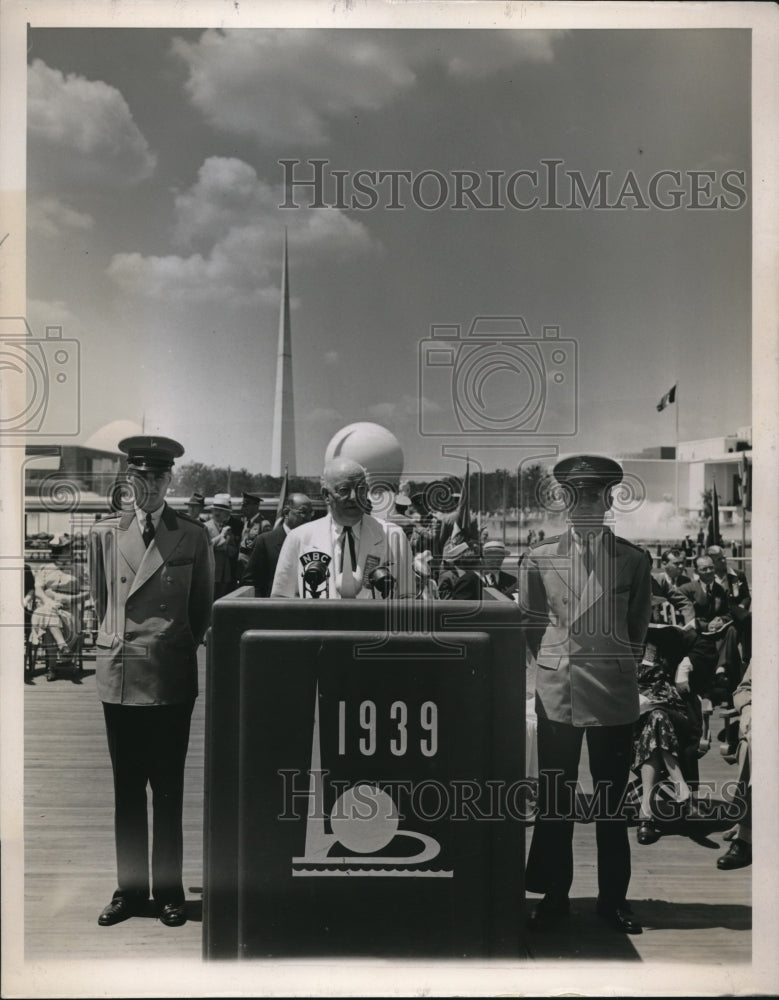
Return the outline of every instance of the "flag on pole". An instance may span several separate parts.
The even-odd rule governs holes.
[[[286,503],[288,488],[288,465],[285,465],[284,475],[277,506],[276,517],[274,524],[274,528],[277,527],[281,523],[283,515],[283,509]]]
[[[663,395],[656,408],[658,412],[664,410],[668,405],[673,404],[676,400],[676,383],[670,390]]]
[[[721,541],[719,521],[719,515],[718,496],[716,486],[716,482],[713,478],[712,484],[711,499],[711,514],[707,526],[706,547],[721,545]]]
[[[459,539],[468,541],[477,539],[479,535],[478,520],[471,512],[470,495],[470,482],[469,459],[467,457],[465,475],[463,481],[461,494],[456,512],[454,521],[453,540]]]

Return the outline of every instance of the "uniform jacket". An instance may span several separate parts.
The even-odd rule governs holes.
[[[596,569],[587,577],[570,531],[539,543],[525,555],[520,565],[518,602],[525,625],[529,651],[535,656],[538,667],[536,678],[537,712],[552,720],[579,726],[619,725],[634,722],[639,716],[637,664],[641,657],[651,613],[651,567],[644,551],[604,529]]]
[[[287,532],[282,523],[276,528],[258,536],[240,582],[245,585],[254,585],[256,597],[270,597],[276,566]]]
[[[209,623],[213,591],[213,557],[204,526],[166,505],[153,540],[146,549],[134,510],[102,519],[92,528],[89,538],[89,564],[90,586],[99,622],[96,677],[98,694],[103,702],[132,705],[160,705],[181,703],[197,697],[197,672],[196,651]]]
[[[277,565],[271,593],[271,597],[291,597],[310,596],[303,588],[302,574],[304,566],[300,559],[311,553],[324,555],[329,573],[325,597],[340,598],[335,586],[335,569],[339,555],[333,552],[333,517],[329,514],[291,530],[283,544]],[[404,532],[397,526],[364,514],[360,523],[360,536],[357,551],[357,564],[363,574],[364,584],[357,599],[370,599],[372,595],[368,582],[369,573],[380,566],[387,566],[395,580],[395,597],[414,596],[416,588],[409,545]]]

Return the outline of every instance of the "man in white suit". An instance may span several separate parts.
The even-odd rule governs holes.
[[[366,470],[352,459],[336,458],[326,465],[322,478],[322,494],[328,509],[326,516],[293,529],[287,536],[279,556],[270,597],[338,598],[377,599],[387,596],[398,598],[413,597],[415,586],[410,549],[405,533],[396,525],[378,520],[370,515]]]

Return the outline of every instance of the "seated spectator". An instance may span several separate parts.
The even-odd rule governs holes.
[[[729,850],[717,859],[717,868],[721,870],[730,870],[745,867],[752,863],[751,784],[751,666],[748,666],[740,683],[733,695],[734,707],[739,710],[739,741],[737,749],[737,756],[739,767],[739,787],[744,798],[746,809],[744,816],[732,829],[724,834],[724,839],[730,841]]]
[[[671,605],[674,610],[675,622],[670,622],[694,631],[696,627],[696,616],[694,607],[689,597],[680,590],[677,581],[681,577],[680,566],[680,554],[675,554],[678,550],[669,549],[663,552],[661,556],[661,572],[652,573],[651,585],[653,597],[661,599]],[[689,578],[683,578],[689,583]]]
[[[689,654],[699,675],[697,679],[698,687],[713,695],[719,704],[729,704],[729,698],[739,682],[743,671],[741,657],[738,646],[738,636],[729,612],[728,595],[716,581],[713,561],[707,556],[698,556],[695,561],[697,579],[680,587],[681,592],[691,600],[695,609],[697,633],[702,642],[697,645],[696,653],[699,657],[699,663]],[[713,676],[709,676],[713,649],[716,653]]]
[[[80,564],[74,567],[72,557],[72,540],[67,536],[54,536],[50,543],[52,564],[41,568],[36,579],[36,604],[31,617],[30,641],[32,646],[39,645],[47,631],[57,645],[57,662],[69,661],[80,633],[83,603],[88,591]],[[53,681],[54,675],[50,667],[46,678]]]
[[[678,631],[672,626],[651,626],[643,661],[638,670],[640,709],[640,717],[636,724],[633,746],[632,769],[641,777],[641,802],[637,835],[639,844],[646,845],[656,842],[662,834],[655,824],[652,806],[658,783],[666,774],[675,787],[676,799],[683,813],[690,814],[693,794],[684,773],[683,760],[689,760],[690,749],[697,749],[699,734],[697,718],[690,702],[673,684],[673,671],[660,639],[662,633]],[[672,641],[666,644],[669,652],[674,647]]]
[[[725,551],[719,546],[710,546],[707,550],[707,554],[713,563],[716,583],[728,594],[728,612],[735,625],[743,653],[744,662],[748,663],[751,659],[751,593],[746,576],[742,571],[729,568]]]
[[[666,579],[669,585],[679,587],[683,584],[691,582],[690,576],[685,572],[686,562],[686,558],[684,553],[680,548],[673,547],[663,550],[661,553],[660,575]]]

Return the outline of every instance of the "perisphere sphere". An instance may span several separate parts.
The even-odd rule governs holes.
[[[371,422],[356,422],[341,429],[330,440],[325,453],[325,464],[337,457],[349,458],[364,466],[369,474],[385,479],[394,480],[399,478],[403,472],[404,462],[403,450],[396,436],[385,427]]]
[[[335,803],[330,818],[332,831],[339,843],[346,849],[357,853],[368,854],[381,850],[391,842],[398,830],[399,816],[394,801],[386,792],[365,783],[360,783],[343,793]]]

